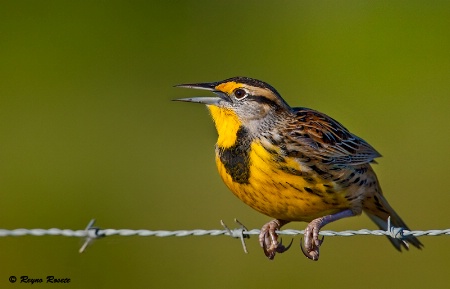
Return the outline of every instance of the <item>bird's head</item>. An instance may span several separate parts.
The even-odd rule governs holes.
[[[271,110],[290,110],[289,105],[283,100],[278,92],[270,85],[262,81],[246,77],[234,77],[222,81],[206,83],[185,84],[175,85],[179,87],[213,91],[218,96],[212,97],[201,97],[177,99],[176,101],[192,102],[206,104],[209,108],[216,107],[217,109],[232,110],[241,121],[263,118]]]
[[[199,103],[207,105],[215,122],[220,137],[224,129],[229,129],[234,126],[238,128],[243,125],[251,130],[262,124],[266,123],[265,119],[281,112],[291,110],[290,106],[285,102],[277,91],[270,85],[262,81],[246,77],[234,77],[222,81],[206,83],[184,84],[176,85],[176,87],[181,87],[212,91],[217,96],[211,97],[200,97],[176,99],[176,101]]]

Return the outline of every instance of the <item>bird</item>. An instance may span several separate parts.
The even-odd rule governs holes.
[[[319,249],[323,241],[319,236],[320,229],[330,223],[344,218],[361,215],[363,211],[381,230],[386,230],[389,217],[391,225],[409,230],[405,223],[389,204],[384,195],[372,166],[381,155],[368,143],[348,130],[340,123],[324,113],[306,107],[291,107],[270,84],[253,78],[238,76],[216,82],[181,84],[174,87],[188,88],[211,91],[215,96],[174,99],[178,101],[205,104],[214,122],[218,135],[215,151],[215,158],[218,171],[223,181],[233,194],[246,204],[257,211],[274,219],[263,225],[259,235],[259,242],[266,256],[272,260],[276,254],[285,252],[290,246],[284,246],[278,239],[277,230],[290,222],[308,222],[300,247],[306,257],[317,262],[319,258]],[[408,249],[410,244],[419,249],[424,246],[415,236],[409,235],[401,239],[387,237],[397,250]]]

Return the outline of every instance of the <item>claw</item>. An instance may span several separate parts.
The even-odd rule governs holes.
[[[281,253],[285,252],[289,250],[293,242],[293,239],[291,239],[291,241],[287,247],[285,247],[282,243],[282,239],[280,239],[280,241],[277,248],[276,247],[276,252]]]
[[[311,248],[306,249],[303,244],[303,238],[301,238],[300,242],[300,246],[303,253],[307,258],[311,260],[316,261],[319,259],[319,248],[322,244],[325,236],[322,236],[322,239],[318,240],[317,240],[316,244],[312,244],[311,247]]]
[[[319,242],[319,246],[321,246],[324,241],[325,236],[322,236],[321,240]]]

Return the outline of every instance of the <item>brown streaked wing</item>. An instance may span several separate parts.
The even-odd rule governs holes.
[[[292,108],[295,115],[288,124],[287,131],[291,141],[294,141],[307,156],[320,159],[325,163],[335,164],[354,165],[372,162],[376,158],[381,156],[374,148],[362,139],[349,132],[345,127],[335,120],[328,116],[317,111],[305,108]]]

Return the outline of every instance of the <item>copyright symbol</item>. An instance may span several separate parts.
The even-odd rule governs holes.
[[[17,280],[18,279],[14,276],[10,276],[9,279],[9,280],[11,283],[15,283]]]

